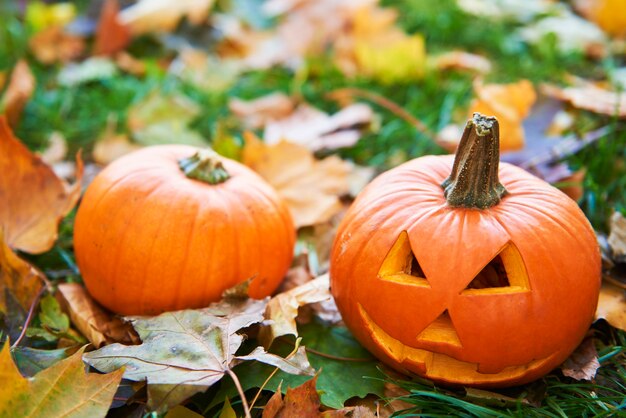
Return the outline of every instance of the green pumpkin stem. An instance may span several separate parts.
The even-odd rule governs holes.
[[[468,121],[456,153],[451,175],[442,183],[444,194],[449,205],[455,207],[486,209],[499,203],[502,197],[508,193],[505,188],[499,181],[499,124],[496,118],[485,116],[479,113],[474,113],[473,118]]]
[[[207,150],[205,151],[199,151],[190,157],[184,158],[178,161],[179,166],[184,173],[189,178],[194,179],[214,185],[222,183],[229,179],[230,175],[225,169],[222,162],[219,158],[218,154],[212,151]]]

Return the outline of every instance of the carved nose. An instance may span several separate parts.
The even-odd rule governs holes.
[[[426,343],[445,344],[459,347],[463,347],[447,309],[445,311],[417,336],[417,340],[421,343]]]

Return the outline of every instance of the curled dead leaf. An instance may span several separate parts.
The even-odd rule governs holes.
[[[32,95],[35,89],[36,80],[25,60],[19,60],[12,71],[7,89],[2,99],[2,107],[10,125],[15,127],[20,119],[22,112],[26,104]]]
[[[500,124],[500,150],[505,151],[521,149],[524,145],[524,131],[522,123],[528,114],[536,99],[536,94],[531,82],[527,80],[521,80],[515,83],[505,84],[483,84],[480,80],[474,83],[474,90],[476,97],[470,105],[470,116],[475,112],[497,117]]]
[[[79,57],[83,54],[85,47],[85,42],[83,38],[75,35],[68,34],[59,26],[52,26],[32,36],[29,41],[29,47],[38,61],[44,64],[52,64],[58,62],[67,62],[75,59]]]
[[[41,253],[51,248],[56,240],[58,223],[75,205],[80,195],[83,168],[80,155],[77,156],[76,182],[70,186],[58,178],[50,167],[43,162],[41,158],[30,152],[13,134],[6,119],[0,115],[0,170],[3,174],[0,178],[0,195],[5,204],[0,205],[0,227],[4,229],[6,242],[11,247],[31,253]]]
[[[259,339],[267,349],[269,348],[275,338],[286,335],[292,335],[297,336],[296,318],[300,307],[310,304],[331,299],[329,277],[327,274],[307,282],[286,292],[281,293],[274,297],[269,301],[266,309],[265,316],[270,322],[266,325],[262,327],[259,333]]]
[[[72,324],[97,348],[104,345],[118,342],[125,344],[138,344],[141,342],[131,325],[110,313],[103,308],[94,301],[82,285],[74,283],[63,283],[58,286],[58,290],[57,297],[64,312],[70,317]]]
[[[561,369],[564,375],[574,378],[576,380],[593,380],[600,365],[598,358],[598,354],[594,343],[593,338],[586,338],[580,345],[561,366]]]
[[[583,83],[582,85],[562,88],[554,85],[544,84],[541,87],[541,91],[546,95],[569,103],[576,108],[590,111],[596,113],[622,118],[626,118],[626,94],[613,91],[598,87],[590,83]]]
[[[294,219],[295,226],[300,227],[325,222],[342,209],[339,197],[349,192],[348,175],[350,171],[350,165],[336,156],[331,156],[321,160],[316,160],[311,151],[303,146],[283,141],[273,145],[266,145],[251,133],[244,133],[245,140],[242,161],[259,174],[274,187],[287,204]]]

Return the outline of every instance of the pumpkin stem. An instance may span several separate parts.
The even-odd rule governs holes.
[[[184,158],[178,161],[179,166],[184,173],[189,178],[194,179],[214,185],[222,183],[229,179],[230,175],[225,169],[222,162],[219,158],[218,154],[209,150],[202,150],[204,151],[199,151],[190,157]]]
[[[497,204],[507,192],[503,185],[499,181],[498,173],[499,169],[499,124],[496,118],[483,115],[479,113],[474,113],[473,118],[468,121],[456,153],[451,175],[442,183],[444,194],[449,205],[455,207],[486,209]]]

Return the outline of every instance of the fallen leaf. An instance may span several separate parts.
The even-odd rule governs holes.
[[[611,258],[616,261],[621,263],[626,262],[626,217],[623,216],[620,211],[616,211],[611,215],[610,222],[610,233],[608,237],[608,242],[611,253]]]
[[[541,91],[546,95],[569,103],[576,108],[590,111],[596,113],[622,118],[626,118],[626,94],[601,88],[589,83],[585,83],[581,85],[563,88],[548,84],[541,85]]]
[[[266,145],[249,132],[244,134],[245,142],[242,159],[245,164],[254,170],[273,186],[288,206],[297,227],[326,222],[343,208],[338,197],[349,192],[348,176],[351,166],[336,156],[331,156],[318,161],[308,149],[303,146],[283,141],[273,145]]]
[[[67,154],[68,149],[66,140],[64,136],[60,132],[54,131],[50,136],[48,140],[48,145],[44,151],[39,154],[40,157],[43,162],[49,165],[52,165],[60,162],[64,160]]]
[[[99,80],[107,80],[112,78],[117,74],[118,70],[114,62],[108,58],[102,57],[92,57],[79,63],[70,63],[64,66],[58,74],[57,79],[61,86],[72,87]]]
[[[539,15],[544,15],[554,11],[555,7],[554,2],[550,0],[526,0],[522,2],[515,0],[457,0],[458,6],[468,14],[485,17],[496,20],[511,20],[519,22],[527,22]]]
[[[280,392],[276,392],[277,398],[270,399],[270,408],[264,409],[263,418],[290,418],[294,417],[305,418],[317,418],[321,415],[319,410],[321,405],[320,399],[316,389],[317,375],[311,379],[296,388],[288,388],[284,399],[281,399],[281,404],[279,408],[277,406],[278,401],[276,399],[282,398]]]
[[[23,110],[35,89],[36,81],[26,61],[22,59],[17,62],[12,72],[7,89],[2,99],[2,108],[10,125],[13,127],[17,126]]]
[[[296,321],[299,308],[306,305],[331,299],[329,278],[328,275],[323,275],[302,285],[285,292],[279,294],[271,299],[267,306],[265,316],[270,322],[261,328],[258,338],[266,348],[269,348],[274,340],[280,336],[289,335],[298,336]]]
[[[280,382],[277,389],[271,397],[263,409],[262,418],[268,418],[275,417],[283,406],[282,392],[281,390],[282,382]]]
[[[595,319],[604,319],[614,327],[626,331],[626,291],[622,288],[606,281],[604,281],[601,288],[599,297],[598,306],[595,315]]]
[[[207,143],[199,133],[190,129],[188,125],[200,112],[200,106],[182,94],[161,95],[159,91],[155,91],[141,101],[133,105],[128,111],[128,126],[132,134],[133,139],[142,145],[154,145],[175,143],[206,147]]]
[[[576,380],[593,380],[600,366],[598,359],[598,354],[594,343],[593,338],[586,338],[580,345],[565,361],[561,366],[561,370],[563,374]]]
[[[229,398],[226,398],[222,409],[218,418],[237,418],[237,416],[228,399]]]
[[[3,331],[7,333],[9,338],[14,341],[22,331],[23,318],[14,317],[19,309],[23,313],[27,312],[35,299],[41,290],[45,281],[45,275],[25,261],[18,257],[7,245],[4,241],[2,228],[0,228],[0,320],[4,315],[4,320],[0,322],[4,324]],[[12,306],[13,300],[17,306]]]
[[[58,303],[51,294],[48,294],[40,300],[39,306],[40,310],[38,317],[41,324],[41,328],[31,326],[27,330],[28,337],[36,337],[43,338],[50,342],[55,342],[62,338],[74,339],[83,344],[87,341],[70,333],[70,325],[69,318],[62,312]]]
[[[50,367],[62,360],[67,358],[78,351],[79,346],[75,346],[50,350],[38,349],[27,347],[18,346],[11,349],[11,353],[21,374],[27,377],[31,377],[45,369]]]
[[[147,70],[147,66],[145,62],[141,60],[136,58],[130,54],[124,51],[120,51],[115,56],[115,62],[119,69],[123,71],[132,75],[139,76],[144,76]]]
[[[76,7],[74,3],[66,2],[47,4],[42,1],[31,1],[27,3],[25,14],[25,22],[36,31],[42,30],[51,26],[63,26],[70,23],[76,17]]]
[[[169,72],[177,76],[186,82],[208,92],[223,92],[233,84],[238,78],[243,69],[242,65],[236,61],[218,58],[202,50],[187,47],[183,49],[179,55],[171,64],[169,68]]]
[[[32,253],[39,253],[49,250],[56,240],[58,223],[75,205],[80,195],[82,171],[82,160],[77,155],[77,178],[75,183],[69,186],[55,175],[51,168],[38,157],[29,151],[13,134],[5,118],[0,115],[0,172],[4,173],[0,179],[0,200],[7,203],[0,206],[0,227],[4,229],[6,243],[13,248]]]
[[[75,35],[68,34],[59,26],[52,26],[32,36],[29,41],[29,46],[36,59],[40,62],[47,65],[59,62],[65,63],[78,58],[83,54],[85,47],[85,42],[83,38]]]
[[[58,285],[57,292],[57,296],[64,310],[69,316],[73,325],[97,348],[109,344],[117,342],[127,344],[139,344],[140,340],[130,324],[123,321],[119,318],[110,313],[100,306],[94,301],[82,285],[75,283],[64,283]]]
[[[37,374],[32,378],[23,378],[11,358],[8,344],[5,344],[0,354],[0,379],[3,383],[0,387],[0,416],[7,417],[37,417],[41,418],[50,417],[90,417],[105,416],[122,376],[122,370],[105,375],[94,373],[85,373],[85,368],[81,358],[83,353],[83,349],[72,356],[59,362]]]
[[[575,0],[574,4],[577,10],[581,12],[583,16],[595,23],[606,32],[613,36],[620,37],[626,36],[626,0]]]
[[[519,36],[523,39],[532,44],[540,44],[545,42],[545,38],[550,35],[556,37],[556,45],[559,50],[566,53],[577,52],[584,52],[594,56],[604,54],[606,39],[604,32],[596,25],[580,17],[573,13],[568,9],[563,8],[555,15],[546,17],[524,27],[519,30]]]
[[[138,2],[124,9],[119,15],[119,21],[124,25],[128,27],[134,36],[140,35],[153,32],[172,32],[176,27],[181,19],[185,16],[193,25],[198,25],[203,23],[207,20],[210,10],[213,6],[214,0],[179,0],[175,1],[165,0],[139,0]]]
[[[289,116],[293,113],[295,106],[294,101],[289,97],[282,93],[275,92],[252,100],[244,100],[237,98],[230,99],[228,103],[229,110],[237,117],[243,121],[245,127],[249,129],[256,129],[265,127],[269,122],[283,119]]]
[[[374,115],[372,109],[366,104],[359,103],[350,105],[331,116],[318,109],[306,104],[300,105],[294,112],[283,118],[269,121],[265,126],[264,139],[267,144],[272,145],[283,140],[303,145],[313,151],[324,149],[334,149],[353,146],[361,138],[361,129],[371,123]]]
[[[95,162],[104,165],[108,164],[120,157],[141,148],[141,145],[131,142],[127,134],[119,133],[116,132],[117,122],[116,118],[110,117],[103,133],[96,141],[92,152],[92,156]]]
[[[118,0],[105,0],[102,7],[94,41],[93,52],[94,55],[111,55],[123,50],[131,42],[131,35],[128,27],[120,22],[119,15],[120,9]]]
[[[500,124],[500,150],[504,151],[520,149],[524,147],[524,130],[521,123],[529,113],[532,106],[536,99],[536,94],[531,82],[527,80],[521,80],[515,83],[505,84],[483,84],[479,81],[474,84],[474,90],[476,97],[470,105],[470,115],[476,112],[497,117]]]
[[[219,381],[226,374],[233,376],[232,368],[243,361],[254,360],[277,367],[289,373],[302,374],[312,374],[312,370],[306,359],[303,346],[299,348],[299,354],[288,360],[266,352],[262,347],[258,347],[246,356],[236,356],[235,353],[242,344],[244,336],[238,333],[242,329],[261,322],[268,300],[257,300],[225,299],[204,309],[170,312],[154,317],[134,317],[129,319],[143,341],[142,345],[130,346],[113,344],[84,355],[84,361],[101,371],[110,371],[125,367],[124,378],[136,381],[147,380],[148,385],[185,385],[196,386],[203,389]]]
[[[480,55],[474,54],[464,51],[451,51],[439,55],[434,58],[434,65],[439,70],[447,70],[451,69],[456,70],[461,70],[474,72],[480,74],[485,74],[490,72],[492,68],[491,62],[486,58]]]
[[[178,405],[172,409],[168,411],[164,418],[202,418],[203,416],[181,405]],[[221,416],[218,418],[222,418]]]

